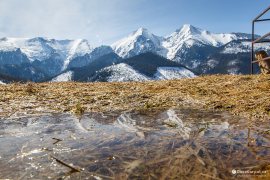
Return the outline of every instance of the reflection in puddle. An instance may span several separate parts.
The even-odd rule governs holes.
[[[207,178],[222,179],[236,176],[231,173],[232,169],[251,170],[257,169],[262,170],[269,169],[270,149],[269,124],[260,125],[260,127],[251,127],[248,133],[248,122],[244,119],[233,117],[225,113],[217,113],[186,109],[178,110],[171,109],[163,112],[140,112],[108,113],[104,114],[98,113],[86,114],[79,119],[69,114],[55,114],[38,117],[29,117],[0,119],[0,178],[19,179],[27,179],[31,178],[48,179],[66,178],[77,179],[134,179],[139,178],[144,179],[148,178],[155,179]],[[247,138],[249,132],[251,138]]]

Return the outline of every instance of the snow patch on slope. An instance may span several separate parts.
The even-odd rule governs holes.
[[[112,74],[107,79],[108,82],[120,82],[137,81],[147,81],[151,80],[150,78],[145,75],[142,74],[135,70],[130,66],[124,63],[119,63],[121,64],[113,65],[104,69],[105,70],[110,71]]]
[[[207,61],[207,65],[209,68],[213,68],[212,69],[216,67],[219,63],[217,60],[213,59],[210,59]]]
[[[182,67],[159,67],[157,70],[156,74],[154,76],[155,79],[158,80],[167,80],[174,79],[191,78],[196,77],[196,75],[194,73],[187,69]]]
[[[247,53],[251,51],[251,42],[245,41],[244,42],[238,43],[232,43],[234,42],[227,44],[229,45],[226,45],[224,49],[221,53],[226,54],[234,54],[243,53]],[[269,45],[267,44],[261,44],[259,45],[255,45],[255,47],[254,47],[256,51],[260,50],[264,50],[269,51],[270,49]]]
[[[65,82],[72,81],[73,73],[72,71],[69,71],[64,73],[62,74],[61,74],[58,76],[52,79],[52,82]]]
[[[232,67],[234,68],[230,68],[226,71],[231,75],[239,75],[240,68],[236,67]]]
[[[68,66],[71,60],[76,57],[78,56],[82,56],[92,51],[87,41],[82,39],[79,39],[75,40],[70,44],[67,57],[65,58],[64,63],[62,70],[65,70]]]

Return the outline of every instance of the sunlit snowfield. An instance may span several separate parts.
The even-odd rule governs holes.
[[[245,176],[232,174],[232,169],[245,170],[261,170],[260,174],[255,176],[268,176],[263,170],[267,168],[270,157],[270,148],[269,123],[250,125],[246,119],[231,116],[227,113],[221,113],[191,109],[169,110],[103,113],[88,113],[79,117],[68,114],[51,114],[39,116],[12,118],[0,118],[0,178],[18,179],[55,179],[59,178],[84,179],[133,179],[139,178],[143,179],[200,178],[198,177],[213,179],[220,178],[224,179],[252,177],[252,175]]]

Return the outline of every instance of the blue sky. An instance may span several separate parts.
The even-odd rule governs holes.
[[[87,39],[95,46],[102,44],[110,44],[119,39],[127,35],[140,27],[145,27],[155,34],[161,36],[168,35],[185,24],[190,24],[214,32],[245,32],[250,33],[251,29],[251,20],[260,12],[270,5],[268,0],[170,0],[0,0],[0,37],[28,37],[43,36],[58,39],[71,39],[82,38]],[[259,26],[257,33],[264,33],[270,26]]]

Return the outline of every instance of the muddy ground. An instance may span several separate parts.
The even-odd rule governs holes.
[[[270,76],[231,76],[218,75],[179,80],[150,82],[108,83],[37,83],[0,85],[0,145],[0,179],[46,179],[50,178],[55,179],[65,178],[80,179],[87,177],[91,179],[132,179],[136,178],[149,179],[189,179],[269,179],[270,132],[269,128],[270,118]],[[243,173],[233,170],[241,170]]]

